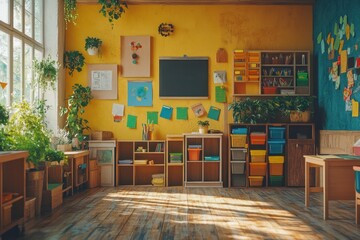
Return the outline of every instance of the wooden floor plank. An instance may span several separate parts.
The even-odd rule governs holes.
[[[333,201],[330,205],[330,220],[322,220],[322,195],[318,193],[311,194],[311,206],[306,208],[304,204],[304,188],[250,188],[238,189],[216,188],[150,187],[137,186],[133,187],[98,188],[86,190],[64,199],[64,204],[50,213],[26,223],[24,236],[19,236],[11,232],[4,235],[2,239],[109,239],[360,239],[360,229],[355,223],[355,212],[354,201]]]

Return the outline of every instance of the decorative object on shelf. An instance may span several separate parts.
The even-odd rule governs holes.
[[[78,16],[77,9],[77,0],[64,0],[64,14],[65,26],[67,29],[67,24],[71,22],[75,25],[77,23],[75,22]]]
[[[123,13],[124,15],[125,11],[125,7],[127,10],[128,6],[125,0],[98,0],[98,3],[101,4],[101,8],[99,11],[104,17],[108,17],[108,21],[111,23],[112,29],[114,25],[114,21],[120,19]]]
[[[80,143],[84,141],[85,137],[82,131],[90,129],[88,125],[88,120],[84,119],[81,115],[85,112],[85,108],[89,103],[92,98],[91,91],[90,87],[85,87],[80,84],[75,84],[72,88],[73,92],[68,99],[68,107],[61,107],[60,112],[60,116],[67,115],[65,122],[65,127],[69,132],[69,139],[77,138],[80,142]]]
[[[121,36],[121,52],[122,74],[125,77],[150,77],[150,70],[151,40],[151,36]]]
[[[214,83],[218,84],[222,84],[226,82],[226,71],[214,71],[213,77]]]
[[[158,28],[158,31],[160,35],[166,37],[171,35],[174,31],[174,25],[172,24],[165,23],[161,23]]]
[[[48,57],[41,60],[36,60],[36,58],[33,62],[33,66],[35,75],[34,79],[36,80],[33,82],[35,86],[39,87],[42,91],[43,94],[47,89],[50,89],[55,90],[56,87],[55,84],[57,80],[57,74],[59,66],[59,65],[56,61],[51,59],[49,54],[49,56]]]
[[[128,81],[128,106],[152,106],[152,95],[153,97],[152,88],[152,82],[150,81]]]
[[[196,117],[200,117],[204,115],[205,115],[206,112],[202,104],[200,103],[198,103],[193,105],[192,104],[191,108],[193,111]]]
[[[227,63],[228,61],[228,56],[226,50],[223,48],[219,48],[216,54],[216,59],[217,63]]]
[[[152,136],[154,129],[154,124],[150,123],[146,124],[142,124],[142,140],[152,140]]]
[[[97,55],[102,44],[102,40],[98,39],[100,38],[92,37],[87,37],[85,40],[85,49],[88,53],[90,55]]]
[[[207,134],[208,132],[208,128],[210,124],[208,120],[203,121],[199,120],[198,123],[199,129],[199,133],[202,134]]]
[[[118,87],[117,77],[118,69],[117,64],[88,64],[88,84],[91,88],[93,99],[117,99],[118,97],[117,91]]]
[[[85,63],[85,57],[78,51],[66,51],[64,54],[64,67],[68,69],[69,69],[69,75],[73,77],[73,73],[76,69],[77,72],[81,72],[83,67]]]

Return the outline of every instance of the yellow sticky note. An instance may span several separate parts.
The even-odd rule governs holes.
[[[346,39],[349,40],[350,36],[350,28],[349,24],[347,24],[345,30],[346,35]]]
[[[328,46],[330,44],[331,40],[331,33],[329,33],[327,37],[327,41],[326,39]]]
[[[358,102],[353,99],[352,100],[352,117],[358,117],[359,115],[359,102]]]
[[[347,52],[346,50],[342,50],[340,56],[342,57],[340,58],[341,64],[341,71],[339,72],[344,73],[345,73],[347,69]]]
[[[340,40],[339,50],[339,54],[340,54],[344,45],[344,40]]]

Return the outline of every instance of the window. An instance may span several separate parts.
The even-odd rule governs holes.
[[[39,96],[38,91],[30,85],[34,75],[32,67],[33,58],[42,59],[44,50],[43,41],[43,8],[44,0],[0,0],[0,104],[10,105],[13,102],[17,102],[23,100],[31,101],[35,99]]]

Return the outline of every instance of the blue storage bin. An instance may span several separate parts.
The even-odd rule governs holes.
[[[247,128],[233,128],[232,130],[232,134],[242,134],[246,135],[247,133]]]
[[[285,140],[270,140],[268,141],[269,149],[269,154],[283,154],[284,150]]]
[[[355,184],[356,192],[360,193],[360,171],[354,171],[355,175]]]
[[[285,127],[269,127],[269,138],[272,139],[284,139],[285,135]]]

